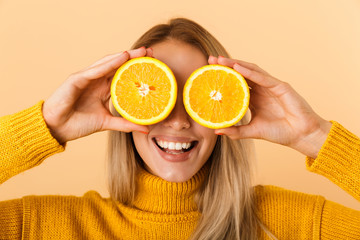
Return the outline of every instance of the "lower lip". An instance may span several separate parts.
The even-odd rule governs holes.
[[[167,161],[172,162],[183,162],[189,159],[190,157],[191,152],[196,148],[198,144],[197,144],[189,151],[183,153],[177,154],[173,154],[167,153],[162,150],[157,146],[155,142],[154,143],[155,147],[159,153],[162,158]]]

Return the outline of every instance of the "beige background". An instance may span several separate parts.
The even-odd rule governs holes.
[[[128,49],[141,34],[155,24],[164,22],[172,17],[187,17],[197,21],[217,37],[234,57],[256,63],[275,76],[290,83],[313,107],[323,118],[337,120],[357,135],[360,135],[360,111],[359,107],[360,73],[360,0],[312,0],[292,1],[284,0],[240,1],[171,1],[165,0],[145,1],[85,0],[81,1],[23,0],[0,0],[0,115],[10,114],[31,106],[40,100],[45,99],[66,79],[68,75],[85,67],[104,55]],[[0,200],[16,198],[31,194],[63,194],[80,195],[91,189],[99,191],[103,196],[107,196],[105,170],[106,133],[100,133],[69,143],[65,152],[47,159],[42,165],[14,177],[0,186]],[[338,187],[323,177],[306,171],[304,162],[306,158],[295,151],[263,141],[256,141],[258,156],[258,183],[278,185],[290,189],[324,196],[329,199],[350,207],[360,210],[360,204]]]

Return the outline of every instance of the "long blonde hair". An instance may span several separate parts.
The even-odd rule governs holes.
[[[190,239],[258,239],[259,223],[256,213],[254,194],[252,185],[253,171],[252,167],[253,141],[248,139],[238,140],[232,140],[227,137],[219,136],[210,159],[210,169],[209,174],[195,198],[199,210],[202,214],[197,226]],[[108,164],[109,177],[108,181],[110,194],[112,198],[125,204],[131,204],[134,198],[136,189],[135,181],[137,170],[143,164],[134,145],[131,133],[111,131],[109,137]],[[147,47],[170,39],[177,40],[190,44],[198,48],[207,58],[209,55],[230,57],[224,47],[205,29],[193,21],[183,18],[171,19],[168,24],[156,25],[140,37],[132,47],[133,49],[143,46]],[[239,124],[246,124],[249,118],[246,114]]]

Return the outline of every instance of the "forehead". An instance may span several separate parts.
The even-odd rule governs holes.
[[[166,64],[170,67],[178,81],[185,81],[190,76],[192,72],[201,67],[208,64],[207,59],[203,53],[197,48],[189,44],[175,40],[166,40],[168,41],[161,42],[151,46],[153,50],[153,54],[156,59],[158,59]]]

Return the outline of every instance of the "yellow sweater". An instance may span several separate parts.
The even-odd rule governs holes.
[[[126,206],[107,198],[103,198],[96,192],[90,191],[82,197],[66,196],[28,196],[18,199],[0,202],[0,239],[164,239],[187,239],[195,227],[200,215],[193,200],[194,193],[198,189],[206,174],[206,170],[201,170],[189,181],[182,183],[170,183],[141,170],[138,178],[139,190],[133,207]],[[318,196],[291,191],[272,186],[256,186],[256,191],[260,218],[272,233],[280,239],[360,239],[360,212],[347,208]],[[38,165],[49,156],[65,150],[51,135],[43,119],[41,111],[42,101],[36,105],[21,112],[0,118],[0,183],[21,172]],[[306,162],[308,170],[323,175],[341,187],[354,197],[360,201],[360,139],[334,121],[331,131],[316,160],[307,157]],[[269,239],[263,235],[261,239]]]

